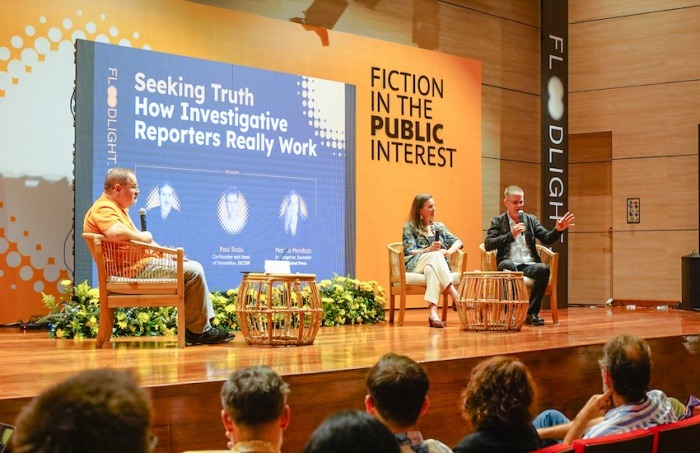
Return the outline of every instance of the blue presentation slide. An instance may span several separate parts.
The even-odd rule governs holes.
[[[316,274],[318,279],[354,272],[354,161],[355,87],[343,83],[106,44],[86,42],[78,45],[78,58],[92,59],[92,73],[81,75],[81,64],[77,76],[93,78],[91,84],[78,83],[78,110],[83,96],[92,96],[90,190],[92,201],[100,196],[105,173],[112,167],[134,168],[140,191],[137,203],[130,208],[130,215],[138,227],[140,209],[146,209],[147,228],[160,245],[184,247],[187,257],[203,264],[211,290],[225,290],[238,286],[244,272],[262,272],[266,260],[290,261],[291,272]],[[77,165],[76,184],[81,185],[81,165]],[[83,86],[92,86],[92,93],[81,93]],[[94,51],[81,57],[81,47]],[[82,213],[76,213],[76,223],[82,222]],[[78,135],[83,126],[78,115]]]

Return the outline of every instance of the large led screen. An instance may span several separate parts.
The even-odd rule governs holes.
[[[187,257],[203,263],[211,289],[224,290],[238,286],[243,272],[262,272],[266,260],[289,261],[292,272],[316,274],[318,279],[354,273],[355,229],[354,195],[355,191],[354,162],[355,87],[343,83],[94,42],[77,41],[76,114],[76,200],[75,229],[79,240],[85,210],[102,194],[104,175],[113,167],[134,168],[140,191],[137,203],[130,208],[131,217],[140,229],[140,212],[145,212],[146,226],[160,245],[184,247]],[[92,280],[93,268],[85,244],[76,240],[76,280]]]

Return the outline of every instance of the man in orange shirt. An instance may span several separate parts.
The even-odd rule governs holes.
[[[136,177],[133,171],[125,168],[113,168],[105,175],[104,192],[88,211],[85,216],[83,228],[84,232],[101,234],[112,241],[127,241],[134,240],[146,243],[154,242],[151,232],[138,230],[129,216],[128,208],[136,202],[139,191]],[[215,316],[203,269],[199,262],[188,260],[184,264],[185,288],[185,314],[186,330],[185,339],[188,344],[213,344],[227,342],[234,338],[234,334],[211,326],[209,320]],[[137,278],[139,268],[133,270]]]

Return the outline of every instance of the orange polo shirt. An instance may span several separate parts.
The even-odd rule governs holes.
[[[118,222],[135,231],[138,231],[128,214],[127,210],[122,209],[120,205],[110,198],[107,194],[103,193],[100,197],[87,212],[84,219],[83,232],[106,235],[106,231],[114,224]],[[112,258],[116,267],[112,272],[107,271],[111,275],[116,275],[126,277],[132,277],[142,270],[148,260],[147,255],[141,248],[131,246],[126,241],[123,246],[114,251]]]
[[[122,209],[120,205],[110,198],[107,194],[103,193],[100,197],[87,212],[84,219],[83,231],[85,232],[105,235],[107,230],[115,223],[119,222],[123,224],[134,231],[138,231],[126,210]]]

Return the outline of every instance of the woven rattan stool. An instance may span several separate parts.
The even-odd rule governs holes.
[[[463,330],[475,330],[516,331],[520,330],[525,319],[529,302],[528,292],[524,282],[522,272],[464,272],[459,289],[460,298],[457,303],[461,324]]]
[[[323,311],[314,274],[283,274],[247,273],[242,280],[237,299],[237,314],[242,334],[248,344],[269,345],[309,345],[313,343],[322,321]]]

